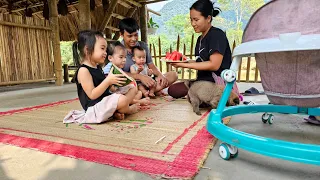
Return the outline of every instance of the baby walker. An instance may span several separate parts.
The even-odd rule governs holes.
[[[261,118],[263,123],[267,123],[272,124],[275,118],[271,113],[296,114],[303,114],[316,116],[320,116],[320,18],[319,13],[320,5],[319,0],[275,0],[266,4],[255,12],[248,23],[243,35],[243,43],[235,48],[233,54],[233,61],[230,69],[223,71],[221,76],[227,84],[224,90],[223,94],[216,111],[211,111],[208,119],[207,126],[208,131],[222,142],[219,147],[219,153],[222,158],[226,160],[237,157],[239,148],[267,156],[298,162],[310,164],[320,165],[320,145],[304,144],[285,141],[262,137],[250,134],[233,129],[224,125],[222,119],[229,116],[250,113],[264,113]],[[261,76],[261,80],[265,93],[272,105],[243,105],[226,108],[226,104],[236,78],[236,73],[241,62],[241,57],[255,56]]]

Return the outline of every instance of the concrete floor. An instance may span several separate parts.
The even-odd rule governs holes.
[[[119,180],[147,180],[152,178],[144,174],[80,160],[50,154],[28,149],[21,148],[9,145],[0,144],[0,180],[9,180],[7,179],[22,180],[36,179],[45,180],[61,180],[65,179],[72,180],[98,180],[102,179]],[[315,166],[295,163],[267,157],[240,150],[238,158],[226,162],[219,157],[217,144],[210,153],[204,165],[207,169],[201,169],[195,180],[238,179],[243,180],[268,179],[272,180],[281,179],[281,180],[320,179],[320,166]],[[273,125],[268,125],[261,122],[261,114],[253,115],[241,115],[233,117],[229,126],[239,130],[263,136],[286,140],[308,143],[320,144],[320,126],[316,126],[308,124],[301,120],[303,116],[293,115],[275,115],[276,119]],[[46,87],[23,90],[20,86],[20,90],[14,91],[14,87],[10,87],[10,91],[0,92],[0,112],[14,109],[57,101],[69,99],[77,97],[74,83],[60,87]],[[245,100],[252,100],[261,104],[269,102],[265,96],[255,96],[253,97],[245,97]],[[252,86],[262,90],[261,84],[240,84],[239,87],[242,92]]]

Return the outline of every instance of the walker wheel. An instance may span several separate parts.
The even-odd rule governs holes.
[[[269,124],[273,124],[274,119],[274,115],[270,114],[268,118],[268,122]]]
[[[224,159],[225,160],[229,160],[231,156],[231,154],[229,150],[228,145],[225,143],[221,143],[219,147],[219,153],[220,157]]]
[[[234,146],[227,144],[227,146],[231,155],[229,156],[232,158],[236,158],[238,155],[238,148],[235,146]]]
[[[268,121],[268,124],[273,124],[274,119],[274,115],[273,115],[269,113],[264,113],[262,116],[262,121],[263,123],[267,123]]]
[[[231,154],[231,158],[237,158],[238,156],[238,150],[235,154]]]
[[[268,121],[269,113],[264,113],[261,118],[263,123],[267,123]]]
[[[222,70],[221,77],[222,77],[224,81],[228,82],[232,82],[236,80],[236,72],[232,70],[228,69],[227,69],[223,71]]]

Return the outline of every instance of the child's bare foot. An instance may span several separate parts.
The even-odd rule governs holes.
[[[129,106],[129,110],[127,114],[132,114],[137,113],[140,109],[140,104],[138,103],[136,104],[132,104],[134,105]]]
[[[144,97],[147,97],[145,98],[149,97],[149,91],[147,91],[143,93]]]
[[[114,119],[119,120],[123,120],[125,117],[126,116],[122,113],[116,112],[113,114]]]
[[[142,106],[146,106],[150,104],[150,99],[151,98],[147,97],[139,100],[136,101]]]
[[[155,98],[155,96],[154,92],[150,92],[149,95],[149,96],[153,98],[154,96]]]
[[[167,96],[167,94],[161,91],[160,91],[155,94],[158,96]]]

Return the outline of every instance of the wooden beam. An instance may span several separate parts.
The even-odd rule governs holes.
[[[138,7],[142,7],[142,4],[139,3],[133,0],[124,0]]]
[[[26,9],[26,7],[21,8],[15,9],[11,11],[12,13],[21,11]],[[41,6],[43,6],[43,3],[39,3],[28,7],[29,8],[33,8]],[[7,13],[3,13],[5,14],[9,14],[9,12],[5,12]]]
[[[33,5],[29,6],[28,7],[28,8],[32,8],[37,7],[45,5],[41,2],[42,3],[37,3]],[[18,12],[26,9],[25,8],[26,7],[21,8],[12,10],[12,12]],[[70,4],[66,7],[71,7],[75,5],[78,5],[78,2],[76,2],[71,4]],[[39,13],[43,11],[36,11],[38,12],[34,12],[33,14]],[[8,14],[7,12],[6,14]]]
[[[161,16],[161,14],[160,13],[148,8],[147,11],[159,16]]]
[[[19,3],[27,1],[28,0],[21,0],[19,1],[13,2],[13,4],[19,4]],[[9,6],[8,5],[5,5],[1,6],[1,8],[5,8]],[[8,2],[7,1],[7,3],[8,3]]]
[[[128,17],[132,17],[136,11],[138,9],[136,8],[132,9],[133,10],[129,9],[126,15]],[[131,10],[131,11],[130,12],[130,10]]]
[[[119,29],[111,26],[106,26],[106,28],[114,31],[121,31]]]
[[[50,27],[38,26],[23,24],[14,23],[5,21],[0,21],[0,25],[8,26],[19,27],[26,28],[37,29],[51,31],[51,28]]]
[[[79,0],[78,8],[79,10],[79,14],[78,12],[80,22],[79,26],[79,30],[86,30],[91,29],[91,19],[90,4],[90,0]]]
[[[118,3],[123,6],[129,9],[133,7],[132,6],[122,0],[120,0]]]
[[[70,8],[68,7],[72,7],[79,4],[78,3],[78,2],[70,4],[66,7]],[[33,15],[40,13],[41,13],[44,11],[43,10],[39,11],[33,12]],[[42,5],[44,5],[43,2]],[[70,10],[69,13],[71,13]]]
[[[50,17],[49,20],[50,20],[50,24],[52,31],[52,45],[54,61],[54,70],[56,79],[55,84],[58,86],[62,86],[63,84],[62,67],[61,54],[60,45],[59,26],[58,13],[57,4],[57,0],[52,0],[48,1]]]
[[[125,17],[121,15],[116,13],[112,13],[112,15],[111,16],[121,20],[125,18]]]
[[[72,34],[74,39],[77,39],[77,36],[78,30],[74,24],[70,21],[68,17],[66,18],[65,18],[69,28]]]
[[[30,80],[14,81],[4,82],[0,82],[0,86],[16,85],[17,84],[26,84],[31,83],[42,82],[56,80],[56,78],[50,78],[46,79],[42,79]]]
[[[118,0],[111,0],[111,2],[107,11],[105,15],[104,16],[103,20],[99,28],[100,31],[103,31],[111,19],[111,16],[113,12],[114,11],[116,6],[118,2]]]
[[[157,3],[158,2],[167,1],[165,0],[155,0],[151,1],[141,1],[141,3],[148,4]]]
[[[146,5],[142,5],[144,6],[140,7],[140,27],[141,37],[141,41],[145,42],[146,44],[147,42],[147,7]]]

